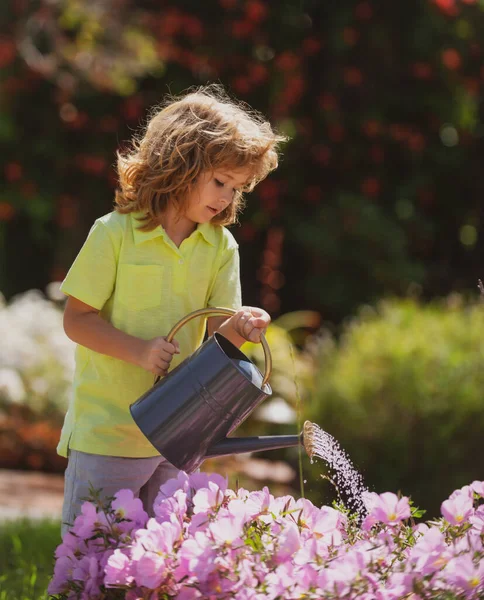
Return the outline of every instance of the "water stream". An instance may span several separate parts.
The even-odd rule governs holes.
[[[329,473],[345,506],[351,511],[357,513],[361,519],[366,515],[366,509],[363,500],[363,494],[367,489],[364,484],[362,476],[355,468],[349,458],[336,439],[311,421],[305,421],[303,429],[303,443],[306,451],[312,462],[316,458],[321,458],[326,462],[329,468]]]

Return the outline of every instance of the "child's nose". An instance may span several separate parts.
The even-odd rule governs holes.
[[[221,195],[221,201],[225,203],[225,204],[229,204],[232,200],[232,194],[230,191],[226,191],[224,190]]]

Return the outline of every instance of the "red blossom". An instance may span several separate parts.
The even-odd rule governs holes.
[[[321,49],[323,45],[322,40],[313,37],[309,37],[303,40],[302,47],[303,51],[305,55],[310,56],[314,55]]]
[[[36,195],[37,191],[37,187],[35,183],[27,181],[21,185],[20,189],[25,198],[30,199],[34,197]]]
[[[95,175],[101,175],[105,171],[107,167],[107,163],[106,159],[102,156],[97,156],[86,154],[79,154],[74,159],[76,166],[83,172]]]
[[[109,115],[101,118],[99,122],[99,130],[103,132],[113,132],[117,130],[119,126],[118,120],[114,117]]]
[[[312,155],[315,161],[322,165],[327,166],[329,163],[331,156],[331,150],[328,146],[324,145],[318,145],[312,148]]]
[[[254,23],[248,20],[238,20],[232,22],[232,34],[235,38],[239,39],[248,37],[254,29]]]
[[[262,83],[267,80],[269,74],[268,70],[266,66],[259,63],[251,63],[248,70],[249,71],[248,75],[250,79],[253,83],[258,84]]]
[[[278,198],[280,187],[278,182],[271,179],[266,179],[259,184],[258,189],[258,194],[260,198],[263,202],[268,202]]]
[[[357,4],[355,11],[355,15],[357,19],[362,20],[370,20],[373,15],[373,8],[369,1],[364,1]]]
[[[195,16],[191,15],[187,15],[183,17],[183,32],[190,37],[195,39],[199,39],[203,37],[204,29],[203,25],[199,18]]]
[[[370,151],[370,156],[374,163],[379,164],[383,163],[385,155],[385,151],[384,150],[381,146],[377,145],[372,145]]]
[[[227,10],[230,10],[235,9],[238,3],[238,0],[219,0],[219,5],[220,3],[221,7]]]
[[[264,20],[267,16],[268,12],[267,6],[263,3],[258,0],[247,0],[245,11],[248,19],[254,22],[259,23]]]
[[[333,94],[327,93],[322,93],[318,100],[319,105],[323,110],[328,111],[335,110],[337,106],[337,102],[336,98]]]
[[[0,202],[0,221],[10,221],[13,217],[15,214],[15,210],[13,206],[9,203],[7,202]]]
[[[160,22],[160,34],[164,36],[173,36],[180,32],[182,28],[184,19],[182,14],[176,9],[171,9],[164,12]]]
[[[251,80],[246,76],[237,76],[232,81],[232,86],[235,91],[240,94],[244,95],[250,92],[251,88]]]
[[[278,55],[275,61],[276,66],[283,71],[292,71],[297,69],[300,65],[300,58],[293,52],[289,51],[285,51]]]
[[[328,126],[328,138],[334,142],[340,142],[344,140],[345,134],[345,129],[340,123],[335,123]]]
[[[10,162],[5,165],[5,176],[7,180],[12,183],[18,181],[22,178],[23,169],[21,164],[17,162]]]
[[[50,276],[52,281],[63,281],[67,274],[67,270],[66,268],[59,265],[53,267],[50,271]]]
[[[368,119],[363,123],[362,128],[363,132],[369,137],[375,137],[381,133],[381,123],[374,119]]]
[[[57,208],[56,221],[59,227],[64,229],[74,227],[77,222],[78,218],[78,214],[77,205],[71,196],[64,195],[59,198]]]
[[[459,13],[455,0],[433,0],[437,7],[445,14],[449,16],[455,16]]]
[[[16,46],[13,40],[6,37],[0,37],[0,68],[4,68],[11,64],[16,56]]]
[[[257,229],[251,222],[247,222],[242,224],[237,233],[237,237],[245,241],[253,241],[257,233]]]
[[[80,130],[84,128],[89,122],[89,118],[86,112],[78,112],[73,119],[68,121],[64,121],[64,125],[68,128],[74,130]]]
[[[143,103],[142,99],[138,96],[131,96],[125,100],[121,106],[121,113],[124,118],[129,121],[136,121],[142,116],[143,112]]]
[[[409,134],[407,141],[408,147],[414,152],[422,152],[426,146],[426,142],[424,137],[422,133],[418,132],[413,132]]]
[[[318,204],[322,197],[321,187],[314,185],[311,186],[309,186],[305,189],[304,196],[307,202],[311,204]]]
[[[353,28],[351,27],[345,27],[343,31],[343,37],[344,41],[348,46],[352,46],[355,45],[359,37],[359,32]]]
[[[466,89],[471,96],[478,96],[480,92],[480,83],[477,79],[473,78],[467,78],[465,82],[465,85]]]
[[[368,177],[364,179],[361,185],[361,190],[365,196],[370,197],[374,197],[378,195],[381,187],[380,182],[376,177]]]
[[[360,69],[353,67],[349,67],[344,70],[343,78],[346,84],[353,86],[358,86],[362,84],[363,80],[363,75]]]
[[[411,70],[412,73],[416,78],[424,80],[429,79],[432,75],[432,67],[429,63],[425,62],[417,62],[412,65]]]
[[[300,99],[304,91],[305,87],[305,82],[303,77],[298,75],[294,75],[287,80],[286,86],[282,93],[284,99],[287,105],[291,106],[297,103]]]
[[[457,50],[453,48],[448,48],[442,52],[442,62],[448,69],[452,70],[456,70],[460,67],[462,62],[461,57]]]

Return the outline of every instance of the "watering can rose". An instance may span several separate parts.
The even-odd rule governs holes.
[[[295,598],[336,600],[341,598],[355,600],[415,598],[416,589],[420,598],[480,598],[484,597],[484,482],[475,482],[455,492],[442,505],[443,519],[416,525],[410,518],[415,512],[407,498],[390,493],[365,495],[367,516],[362,527],[349,511],[326,506],[319,508],[303,498],[297,500],[290,496],[274,497],[267,488],[255,492],[228,489],[226,480],[219,475],[181,473],[161,487],[154,505],[155,518],[148,519],[140,501],[129,490],[120,490],[110,504],[102,505],[96,498],[84,504],[82,511],[56,551],[56,566],[48,591],[59,599],[97,600],[123,597],[127,600],[175,598],[179,600],[235,598],[245,600],[271,600]]]

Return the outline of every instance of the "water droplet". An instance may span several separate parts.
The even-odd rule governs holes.
[[[312,423],[307,423],[304,430],[305,443],[311,450],[311,456],[310,460],[311,464],[318,461],[312,457],[314,456],[322,458],[329,467],[328,477],[334,484],[337,489],[339,496],[343,491],[345,497],[341,498],[345,505],[353,510],[362,517],[367,513],[363,500],[363,493],[368,490],[364,485],[362,476],[355,468],[343,449],[340,446],[337,440],[318,426]]]

